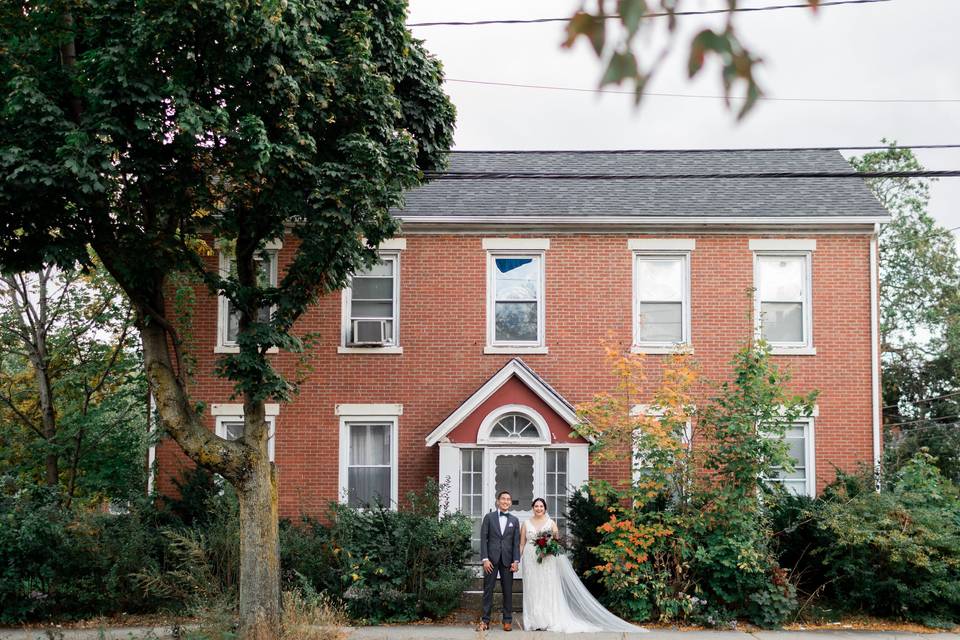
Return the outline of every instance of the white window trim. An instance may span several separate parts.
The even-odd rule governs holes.
[[[484,354],[548,354],[545,331],[545,250],[515,250],[487,249],[487,289],[486,293],[487,339]],[[536,342],[528,341],[495,341],[495,306],[496,288],[495,284],[496,270],[495,262],[496,258],[535,258],[539,260],[539,283],[537,303],[538,319],[538,338]],[[529,239],[518,239],[529,243]],[[504,241],[512,239],[497,239]]]
[[[348,346],[351,329],[351,323],[352,286],[348,284],[341,292],[341,339],[337,350],[338,354],[398,355],[403,353],[400,338],[400,252],[406,248],[406,240],[401,238],[384,241],[380,244],[378,249],[381,259],[393,261],[393,299],[394,303],[392,320],[393,326],[393,343],[379,347],[358,347]]]
[[[338,473],[339,479],[338,501],[342,504],[348,504],[349,428],[349,424],[356,423],[389,424],[391,442],[390,461],[391,469],[390,480],[391,484],[390,509],[396,510],[399,502],[398,474],[399,455],[398,429],[399,417],[402,413],[402,404],[337,404],[335,413],[340,417]]]
[[[215,418],[215,432],[218,437],[226,438],[225,422],[243,422],[244,418],[243,404],[233,403],[227,404],[214,402],[211,406],[211,413]],[[279,404],[269,403],[265,405],[265,419],[268,425],[268,458],[270,462],[275,462],[276,418],[279,414]]]
[[[545,251],[550,249],[550,239],[524,238],[483,238],[482,245],[485,250],[524,251]]]
[[[633,337],[631,351],[635,353],[654,354],[668,354],[681,350],[692,353],[691,272],[691,253],[695,248],[695,239],[628,239],[628,248],[633,252],[632,263],[632,329]],[[682,339],[678,342],[641,342],[639,338],[640,326],[638,306],[639,288],[639,263],[642,258],[678,258],[682,260],[683,287],[681,303],[682,307]]]
[[[240,352],[239,345],[227,341],[228,309],[228,298],[218,294],[217,319],[217,339],[214,349],[214,354],[235,354]],[[282,241],[274,240],[266,243],[264,250],[272,254],[270,279],[272,286],[276,286],[278,279],[278,264],[279,252],[282,247]],[[218,253],[218,267],[221,277],[229,276],[229,265],[230,255],[221,249]],[[271,354],[279,352],[276,347],[272,347],[266,351]]]
[[[772,355],[817,355],[813,342],[813,324],[812,249],[788,250],[757,249],[753,249],[754,315],[754,328],[755,338],[759,340],[762,336],[761,303],[759,281],[761,257],[804,257],[805,297],[803,301],[803,312],[804,334],[802,341],[793,343],[773,342],[767,341]],[[780,241],[770,240],[765,241],[751,240],[750,247],[789,246],[812,246],[815,250],[815,241],[806,241],[802,240],[792,241],[784,240]],[[783,244],[771,245],[766,243],[796,243],[791,245]]]
[[[551,445],[551,432],[545,418],[537,411],[525,405],[511,404],[501,406],[487,414],[483,420],[478,430],[477,445],[501,445],[513,447],[524,445]],[[512,413],[521,415],[529,419],[538,430],[539,435],[538,439],[503,439],[493,438],[489,435],[496,423],[503,417]]]
[[[806,460],[805,495],[811,497],[815,497],[816,493],[816,478],[815,416],[797,418],[790,425],[804,425],[804,448]],[[776,483],[782,483],[781,479],[768,479],[767,482]]]

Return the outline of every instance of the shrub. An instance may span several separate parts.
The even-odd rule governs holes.
[[[815,511],[817,528],[825,538],[815,552],[830,584],[828,597],[849,609],[861,609],[875,615],[900,617],[934,626],[951,626],[960,622],[960,494],[956,486],[943,478],[929,455],[920,452],[883,482],[883,492],[872,491],[872,478],[862,478],[860,491],[850,492],[846,483],[839,486],[831,498],[823,501]]]
[[[285,570],[294,570],[307,577],[318,588],[343,601],[351,618],[374,622],[407,621],[424,617],[439,618],[448,614],[457,606],[471,574],[464,566],[470,554],[470,520],[459,514],[446,514],[439,517],[440,495],[437,485],[431,480],[422,492],[408,494],[408,504],[396,511],[379,504],[363,510],[332,504],[328,525],[306,520],[300,532],[286,525],[282,553],[287,562]],[[303,552],[314,553],[309,559],[302,557]]]
[[[602,598],[607,594],[596,573],[590,573],[599,563],[599,559],[592,549],[601,543],[603,536],[598,529],[609,520],[608,506],[617,501],[617,494],[614,490],[595,487],[592,491],[588,485],[570,495],[567,505],[568,527],[570,538],[568,542],[572,563],[578,574],[585,576],[583,582],[595,597]]]

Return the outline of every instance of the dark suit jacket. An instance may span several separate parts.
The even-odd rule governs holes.
[[[506,530],[501,534],[499,522],[499,511],[491,511],[482,520],[480,536],[480,553],[481,559],[488,559],[495,564],[502,564],[507,566],[520,561],[520,550],[519,546],[520,532],[519,520],[511,514],[507,515]]]

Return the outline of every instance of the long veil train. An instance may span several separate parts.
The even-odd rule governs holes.
[[[580,580],[569,559],[564,554],[556,556],[559,578],[565,599],[571,611],[575,617],[605,631],[610,631],[632,633],[640,633],[648,631],[641,627],[633,625],[617,617],[602,606],[593,596]]]

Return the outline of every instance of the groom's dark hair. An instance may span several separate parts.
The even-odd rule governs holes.
[[[505,494],[512,497],[512,496],[509,491],[505,490],[503,490],[497,493],[496,499],[499,500],[501,496]]]

